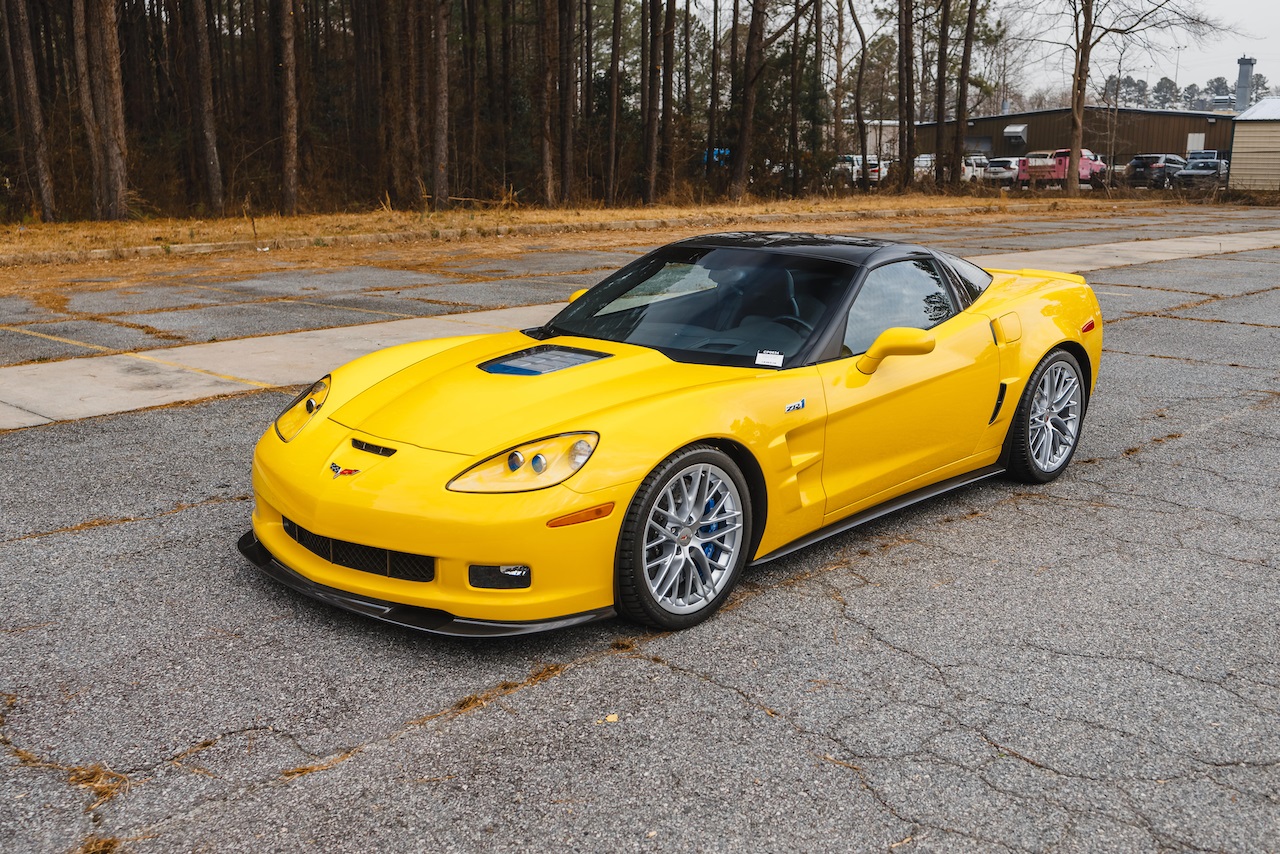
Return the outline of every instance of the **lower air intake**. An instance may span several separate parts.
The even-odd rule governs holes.
[[[293,539],[305,548],[325,560],[338,565],[364,572],[417,582],[428,582],[434,580],[434,557],[427,556],[362,545],[315,534],[303,528],[288,518],[282,518],[284,530]]]

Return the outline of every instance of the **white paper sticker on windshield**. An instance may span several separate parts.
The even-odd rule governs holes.
[[[771,350],[761,350],[757,352],[755,364],[759,366],[780,367],[783,365],[784,355],[781,351]]]

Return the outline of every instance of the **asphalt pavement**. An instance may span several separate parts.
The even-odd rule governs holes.
[[[605,235],[590,253],[536,248],[496,265],[445,257],[433,273],[377,267],[280,273],[222,282],[212,264],[142,286],[68,283],[66,301],[0,300],[0,470],[0,851],[175,851],[1277,851],[1280,826],[1280,211],[1200,208],[1118,213],[1109,219],[1049,217],[877,231],[1013,267],[1077,258],[1104,306],[1106,354],[1074,464],[1062,478],[1042,488],[988,480],[750,571],[727,608],[694,630],[659,635],[616,621],[520,639],[465,641],[416,634],[328,608],[265,579],[234,550],[251,512],[249,461],[256,438],[318,364],[416,335],[520,326],[640,251]]]

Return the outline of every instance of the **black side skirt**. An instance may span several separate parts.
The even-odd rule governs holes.
[[[982,480],[1004,473],[1005,469],[1002,465],[993,465],[957,476],[922,488],[833,523],[755,560],[750,565],[754,566],[766,563],[792,553],[822,540],[875,520],[896,511]]]
[[[238,540],[238,549],[250,562],[272,578],[298,592],[339,608],[407,628],[442,635],[465,637],[497,637],[530,634],[591,622],[616,616],[612,607],[546,620],[522,622],[508,622],[480,620],[457,617],[442,610],[391,602],[336,589],[312,581],[281,563],[257,539],[251,529]]]

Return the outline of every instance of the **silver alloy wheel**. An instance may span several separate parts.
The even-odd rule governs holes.
[[[743,524],[742,499],[737,487],[728,473],[716,465],[698,462],[674,473],[662,487],[648,515],[643,536],[644,575],[649,591],[658,606],[671,614],[690,614],[712,604],[728,582],[742,543]]]
[[[1037,466],[1046,473],[1055,472],[1069,458],[1077,440],[1081,423],[1082,389],[1079,376],[1067,363],[1060,361],[1051,365],[1041,376],[1030,408],[1028,438],[1031,455]]]

